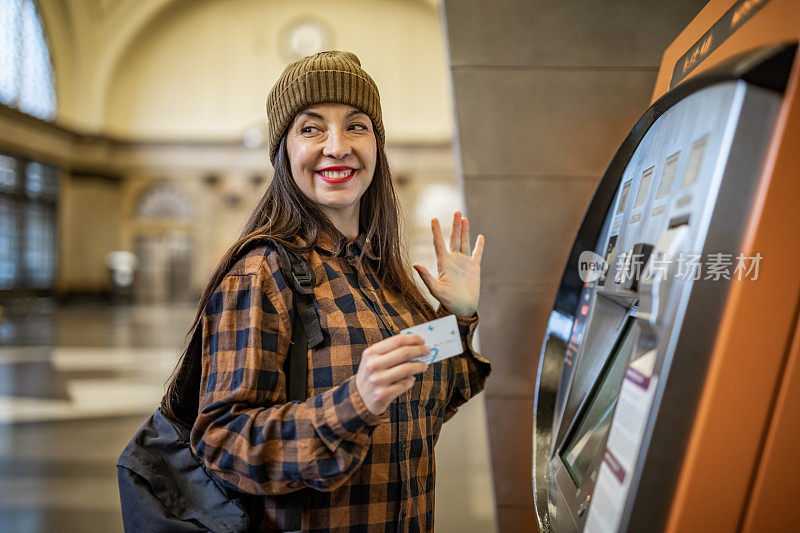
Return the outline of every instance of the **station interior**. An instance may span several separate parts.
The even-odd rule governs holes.
[[[493,365],[485,390],[447,422],[436,445],[435,529],[442,532],[605,531],[791,531],[800,489],[800,465],[794,445],[800,437],[800,277],[796,276],[800,151],[800,3],[796,0],[574,0],[336,0],[0,0],[0,531],[123,532],[116,461],[129,439],[159,404],[168,378],[184,348],[204,285],[273,177],[267,146],[266,94],[289,62],[325,50],[352,50],[380,88],[387,152],[402,210],[404,247],[411,262],[437,269],[430,231],[431,216],[447,221],[459,209],[485,238],[476,347]]]

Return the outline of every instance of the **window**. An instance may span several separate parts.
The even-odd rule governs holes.
[[[21,289],[54,289],[57,264],[56,211],[58,169],[39,162],[28,161],[0,154],[0,290]]]
[[[17,276],[18,254],[17,223],[16,206],[12,199],[2,195],[0,198],[0,288],[5,289],[13,288]]]
[[[44,120],[52,120],[55,116],[56,102],[49,51],[43,28],[34,0],[0,0],[0,102],[6,105],[15,107],[26,113]]]
[[[24,241],[25,255],[24,270],[26,275],[29,288],[43,289],[52,288],[54,280],[55,266],[55,257],[53,252],[55,248],[55,217],[53,211],[42,204],[30,203],[26,206],[24,224],[25,230]]]

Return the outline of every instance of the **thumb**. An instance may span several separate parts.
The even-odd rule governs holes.
[[[422,280],[429,289],[431,289],[432,285],[437,281],[424,266],[415,263],[413,266],[419,275]]]

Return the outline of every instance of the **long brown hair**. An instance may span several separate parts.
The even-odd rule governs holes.
[[[286,150],[286,136],[279,143],[276,154],[273,177],[255,209],[250,215],[240,236],[221,258],[203,291],[194,320],[187,334],[190,340],[167,382],[166,392],[161,401],[161,410],[173,419],[193,418],[196,413],[187,413],[184,404],[195,405],[199,393],[188,377],[193,370],[198,371],[202,354],[201,321],[208,301],[226,274],[247,247],[266,237],[271,238],[301,255],[308,254],[321,232],[337,233],[330,219],[310,200],[303,194],[292,177]],[[369,244],[380,259],[374,266],[379,281],[383,288],[403,298],[409,306],[431,319],[433,310],[418,289],[406,269],[400,243],[400,219],[398,203],[389,165],[383,148],[378,142],[376,168],[372,182],[361,198],[359,217],[360,230],[366,233],[366,244],[358,260],[363,261]],[[302,248],[292,241],[297,234],[308,244]],[[189,394],[195,395],[190,399],[184,396]]]

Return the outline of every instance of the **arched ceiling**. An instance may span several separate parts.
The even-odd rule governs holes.
[[[39,0],[38,5],[49,37],[56,74],[56,83],[59,96],[59,121],[65,125],[89,133],[104,133],[109,86],[113,84],[114,77],[119,72],[120,62],[131,50],[153,24],[157,20],[184,0]],[[439,10],[441,0],[399,0],[400,3],[423,5],[434,13]],[[216,0],[194,0],[200,7]]]
[[[168,5],[177,0],[50,0],[37,2],[48,34],[56,74],[59,99],[59,117],[64,124],[91,133],[102,133],[105,87],[118,59],[136,35]]]

